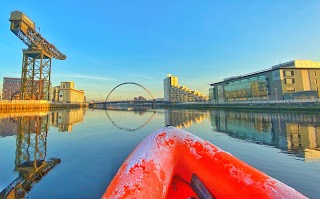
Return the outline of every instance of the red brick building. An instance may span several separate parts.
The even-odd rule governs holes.
[[[19,91],[20,91],[21,87],[21,78],[16,78],[4,77],[3,82],[3,89],[2,100],[11,100],[11,96],[15,93]]]

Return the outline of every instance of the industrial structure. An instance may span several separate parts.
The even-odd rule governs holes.
[[[194,91],[185,86],[179,86],[178,81],[178,77],[173,76],[169,74],[168,75],[163,81],[164,83],[164,99],[165,101],[178,102],[206,102],[208,99],[208,97],[202,94],[198,91]]]
[[[10,20],[11,24],[10,29],[15,35],[27,45],[28,49],[24,49],[23,52],[22,70],[21,79],[21,99],[49,100],[51,70],[52,58],[60,60],[66,60],[66,55],[62,54],[55,46],[47,41],[36,29],[35,23],[31,20],[23,13],[19,11],[15,11],[11,13]]]
[[[233,102],[242,101],[280,100],[288,100],[311,99],[318,99],[320,94],[320,62],[316,62],[308,60],[294,60],[289,62],[284,63],[273,66],[269,69],[249,74],[227,78],[220,82],[210,84],[209,94],[210,102],[215,103]]]

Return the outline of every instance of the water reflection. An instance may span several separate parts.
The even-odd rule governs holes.
[[[72,132],[72,126],[82,121],[85,113],[85,109],[79,109],[77,110],[65,110],[53,112],[37,112],[15,113],[0,113],[0,137],[16,136],[15,166],[14,170],[19,176],[3,190],[0,193],[0,198],[24,198],[29,191],[31,190],[33,185],[39,181],[58,164],[62,161],[58,158],[47,158],[47,139],[49,128],[50,126],[57,127],[59,131],[63,132],[65,131]]]
[[[191,126],[192,124],[196,123],[200,123],[206,119],[209,115],[209,112],[207,111],[195,110],[165,110],[165,125],[169,125],[174,126],[178,128],[187,128]]]
[[[76,110],[63,110],[51,113],[51,124],[52,126],[57,127],[60,132],[71,132],[72,130],[72,126],[74,125],[82,122],[84,118],[86,109],[80,109]]]
[[[217,131],[224,132],[231,136],[239,139],[248,140],[262,144],[275,146],[283,151],[288,152],[305,159],[305,161],[320,160],[320,115],[284,113],[267,113],[245,112],[240,112],[216,110],[212,110],[210,114],[211,116],[211,121],[212,125]]]
[[[105,110],[105,112],[109,121],[113,124],[112,125],[119,129],[126,131],[135,131],[139,130],[148,125],[153,118],[156,114],[156,111],[153,111],[153,114],[141,125],[137,127],[131,128],[121,126],[117,124],[113,121],[108,113],[108,110]],[[133,113],[137,115],[144,115],[145,112],[147,112],[147,109],[143,110],[134,110]],[[112,110],[115,111],[121,111],[129,112],[131,111],[125,110]]]
[[[12,117],[1,119],[1,136],[7,136],[16,135],[15,169],[13,170],[18,173],[18,177],[0,193],[0,197],[5,198],[24,198],[26,194],[30,191],[33,185],[39,181],[58,164],[62,161],[58,158],[51,158],[46,161],[47,147],[47,135],[49,127],[49,113],[31,113],[32,115],[20,117],[18,113]]]

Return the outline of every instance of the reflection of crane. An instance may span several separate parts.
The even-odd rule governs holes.
[[[31,116],[20,117],[18,122],[18,133],[17,135],[16,148],[15,171],[19,171],[19,177],[18,177],[0,193],[0,198],[24,198],[25,194],[31,190],[32,186],[57,165],[62,161],[56,158],[53,158],[48,161],[45,160],[46,156],[46,152],[47,136],[49,121],[49,116],[47,115],[45,116]]]
[[[63,54],[52,44],[51,44],[36,31],[35,27],[35,23],[29,19],[26,15],[19,11],[15,11],[11,13],[10,21],[11,23],[10,30],[29,47],[23,50],[23,58],[21,80],[21,99],[37,99],[41,100],[44,99],[49,100],[50,79],[51,73],[51,59],[54,58],[61,60],[65,60],[67,56]]]
[[[111,118],[107,112],[107,110],[105,110],[105,112],[109,120],[116,128],[126,131],[136,131],[142,128],[148,124],[153,118],[156,113],[154,110],[153,115],[152,114],[150,118],[149,116],[149,118],[145,123],[140,126],[136,128],[128,128],[122,127],[116,124]]]

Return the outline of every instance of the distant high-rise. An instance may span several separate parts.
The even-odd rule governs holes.
[[[208,97],[204,95],[197,91],[190,90],[188,87],[184,86],[179,86],[178,81],[178,77],[173,76],[169,74],[167,78],[165,79],[164,80],[164,100],[166,101],[179,102],[204,102],[208,100]]]
[[[178,87],[178,77],[173,76],[170,74],[167,75],[167,78],[164,79],[164,99],[165,101],[169,101],[169,93],[170,87]]]
[[[4,77],[3,82],[3,91],[2,100],[11,100],[11,96],[16,93],[20,91],[21,87],[21,80],[20,78],[16,78]]]

